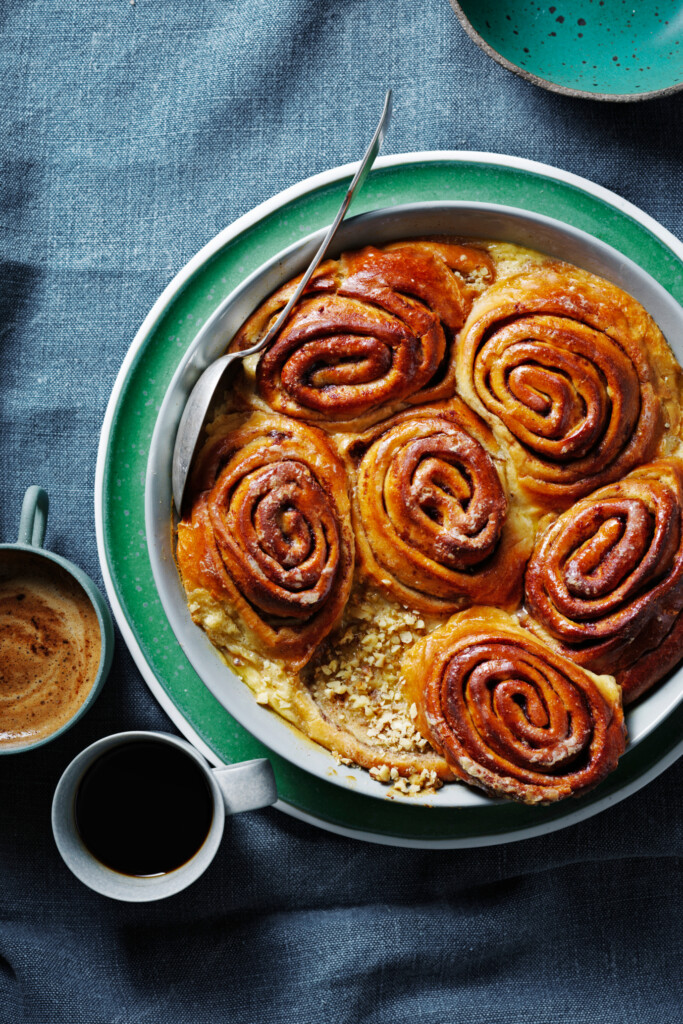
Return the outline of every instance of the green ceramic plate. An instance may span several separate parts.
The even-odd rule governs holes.
[[[269,754],[277,775],[280,809],[337,832],[388,844],[453,847],[499,843],[551,831],[592,815],[645,785],[683,752],[683,709],[676,712],[624,756],[619,767],[592,795],[544,809],[490,801],[478,806],[447,810],[411,805],[409,799],[377,800],[319,779],[271,753],[237,724],[196,675],[171,631],[155,589],[145,540],[144,485],[150,441],[161,400],[186,349],[208,315],[247,275],[289,244],[331,222],[355,167],[347,165],[301,183],[260,206],[221,233],[178,274],[153,307],[132,344],[115,385],[103,427],[96,475],[96,517],[100,558],[107,589],[120,628],[144,678],[175,724],[215,764]],[[549,215],[593,234],[638,262],[680,302],[683,297],[683,246],[650,218],[612,194],[584,180],[546,166],[510,157],[445,152],[381,158],[353,207],[355,212],[427,200],[465,200],[506,204]]]
[[[451,0],[452,7],[465,31],[491,57],[506,68],[547,89],[573,96],[612,101],[641,100],[669,94],[683,88],[683,10],[680,0],[554,0],[553,4],[534,0]]]

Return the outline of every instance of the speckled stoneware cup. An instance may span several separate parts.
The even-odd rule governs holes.
[[[88,598],[96,615],[100,633],[101,647],[98,669],[86,697],[66,723],[46,736],[29,742],[9,745],[0,745],[0,754],[11,754],[24,752],[37,748],[54,739],[71,727],[92,706],[102,687],[110,670],[114,648],[114,633],[111,613],[103,597],[93,582],[80,568],[64,558],[42,547],[46,531],[49,500],[45,489],[32,485],[25,493],[22,509],[17,543],[0,545],[0,577],[5,568],[20,566],[23,572],[40,571],[49,575],[51,566],[58,566],[75,580]]]
[[[486,53],[504,67],[544,88],[567,95],[606,101],[635,101],[666,95],[683,89],[683,8],[679,0],[555,0],[551,2],[520,0],[450,0],[463,29]]]
[[[277,801],[277,791],[271,764],[267,759],[254,759],[213,770],[189,742],[171,734],[145,731],[132,731],[112,735],[95,742],[80,753],[65,770],[55,790],[52,807],[52,829],[59,852],[74,875],[90,888],[103,895],[125,902],[145,902],[158,900],[180,892],[201,876],[213,860],[222,839],[226,815],[268,806]],[[141,740],[173,746],[181,750],[200,767],[208,785],[213,803],[213,817],[208,833],[201,846],[191,858],[175,870],[159,875],[145,877],[126,875],[111,869],[99,861],[84,844],[77,827],[75,816],[75,803],[80,783],[88,769],[103,755],[115,749]]]

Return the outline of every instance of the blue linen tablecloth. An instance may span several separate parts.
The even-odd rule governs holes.
[[[626,106],[569,99],[539,90],[491,63],[462,32],[446,0],[89,0],[4,0],[0,4],[1,127],[0,420],[0,539],[14,540],[23,490],[33,482],[48,487],[52,503],[47,543],[100,581],[93,522],[93,484],[98,434],[115,376],[143,315],[177,270],[225,225],[274,193],[320,170],[359,158],[388,85],[394,88],[396,110],[384,152],[460,148],[528,156],[586,176],[634,202],[679,236],[683,234],[682,97]],[[372,846],[326,834],[269,809],[229,821],[226,841],[208,872],[186,892],[156,905],[120,905],[88,891],[67,871],[53,844],[49,819],[52,790],[63,769],[76,752],[101,735],[127,728],[174,729],[147,690],[119,636],[112,675],[97,704],[73,730],[38,752],[0,759],[0,1024],[172,1022],[414,1022],[418,1024],[670,1023],[682,1020],[683,820],[680,762],[641,792],[594,819],[543,838],[476,851],[426,852]]]

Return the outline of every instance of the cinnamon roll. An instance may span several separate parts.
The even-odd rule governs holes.
[[[219,604],[238,613],[254,644],[270,655],[276,654],[293,668],[302,668],[340,618],[350,591],[354,559],[346,481],[343,467],[321,431],[278,415],[255,412],[248,416],[234,415],[222,418],[214,426],[193,473],[191,513],[178,527],[177,559],[186,589],[207,591]]]
[[[623,688],[625,703],[633,700],[665,675],[683,656],[683,462],[673,458],[652,462],[631,472],[624,479],[600,489],[575,504],[546,529],[537,543],[526,574],[526,601],[532,630],[540,628],[561,651],[580,665],[612,673]]]
[[[612,284],[569,265],[549,263],[523,272],[494,284],[474,306],[460,337],[457,365],[458,389],[467,402],[488,421],[501,443],[508,447],[523,489],[543,506],[558,510],[656,456],[670,453],[678,442],[680,370],[659,329],[639,303]]]
[[[494,601],[514,607],[521,599],[523,571],[533,544],[534,527],[517,509],[509,516],[509,500],[493,456],[497,448],[487,428],[463,403],[457,401],[407,410],[357,436],[345,450],[354,482],[352,508],[360,571],[404,605],[435,615],[450,614],[476,601]]]
[[[477,607],[456,616],[412,647],[403,664],[408,692],[415,702],[418,726],[443,755],[456,776],[492,794],[530,803],[550,803],[588,791],[614,769],[625,746],[626,736],[619,688],[611,676],[598,676],[574,664],[523,630],[512,617],[495,608]]]
[[[315,275],[283,330],[260,358],[256,373],[257,392],[270,408],[296,418],[327,424],[361,426],[413,402],[423,403],[454,394],[453,344],[478,290],[494,276],[493,262],[483,249],[437,242],[398,243],[381,249],[369,247],[324,264]],[[298,281],[293,281],[279,290],[245,324],[230,346],[233,351],[254,345],[286,303]]]

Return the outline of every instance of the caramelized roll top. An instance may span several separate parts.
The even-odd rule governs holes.
[[[485,425],[460,401],[407,410],[357,436],[346,448],[347,460],[354,483],[352,506],[359,561],[362,570],[378,585],[405,604],[431,614],[448,614],[475,601],[500,599],[501,603],[516,603],[521,596],[522,576],[534,533],[529,529],[525,539],[516,520],[508,525],[508,498],[490,451],[495,451],[495,443]]]
[[[679,404],[680,370],[659,329],[639,303],[612,284],[576,268],[561,264],[548,264],[516,274],[491,287],[473,308],[461,335],[458,353],[458,389],[467,402],[487,420],[501,442],[508,447],[523,486],[542,506],[560,510],[592,490],[616,479],[656,455],[665,432],[675,436],[680,422]]]
[[[218,420],[201,454],[191,482],[191,515],[179,524],[177,558],[187,588],[203,587],[215,597],[235,607],[263,650],[301,667],[339,620],[350,591],[353,571],[353,542],[344,469],[321,431],[277,415],[257,412],[247,416],[231,415]]]
[[[571,507],[552,524],[538,540],[526,574],[526,605],[531,616],[574,660],[597,671],[611,671],[624,687],[624,698],[627,703],[655,683],[672,667],[671,656],[680,659],[680,644],[663,646],[676,628],[683,606],[683,462],[673,458],[656,461],[638,468],[622,480],[598,490]]]
[[[259,360],[256,377],[258,394],[272,409],[300,419],[355,428],[399,409],[402,405],[446,397],[454,392],[453,344],[475,296],[474,275],[493,280],[493,264],[486,251],[442,242],[399,243],[382,249],[369,247],[321,265],[281,332]],[[251,346],[265,333],[296,287],[298,279],[278,290],[246,323],[232,342],[231,351]]]
[[[522,629],[512,617],[495,608],[477,607],[457,615],[413,646],[404,659],[405,688],[417,707],[417,723],[458,777],[492,794],[530,803],[549,803],[580,794],[598,784],[615,766],[626,744],[620,691],[611,676],[598,676],[572,663]]]

